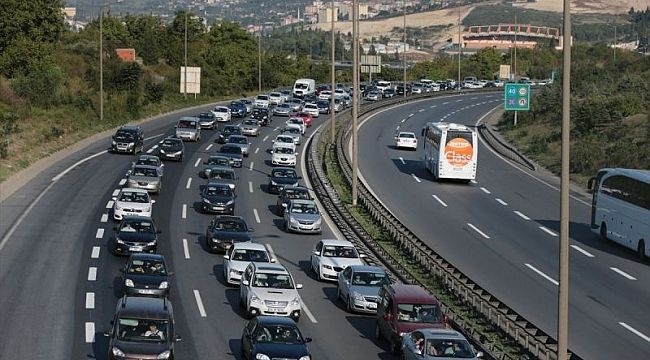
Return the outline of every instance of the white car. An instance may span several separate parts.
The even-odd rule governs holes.
[[[235,242],[232,247],[229,248],[224,256],[223,269],[223,274],[225,279],[228,284],[239,285],[241,280],[242,275],[247,266],[252,262],[261,263],[272,263],[277,262],[275,258],[271,257],[266,247],[262,244],[247,242]]]
[[[297,158],[296,146],[293,142],[289,143],[278,143],[273,144],[271,164],[275,166],[296,166]]]
[[[399,132],[395,137],[395,148],[397,149],[404,148],[413,150],[417,150],[418,142],[415,133],[411,132]]]
[[[284,98],[282,93],[278,92],[271,92],[269,95],[269,104],[272,105],[276,105],[280,104],[284,102]]]
[[[246,314],[250,317],[261,315],[282,316],[292,318],[295,322],[300,318],[302,301],[297,289],[302,289],[302,284],[295,284],[293,277],[285,267],[278,263],[259,263],[251,262],[246,268],[241,278],[240,291],[240,303],[245,309]]]
[[[360,254],[351,242],[346,240],[330,239],[323,239],[316,244],[310,256],[311,269],[317,276],[320,281],[328,280],[329,281],[337,281],[339,272],[343,271],[347,267],[353,265],[365,265],[362,259],[365,255]]]
[[[284,135],[290,136],[293,138],[295,146],[299,146],[301,144],[302,136],[303,136],[300,127],[294,124],[285,124],[281,134]]]
[[[152,205],[156,202],[150,196],[146,189],[132,188],[122,188],[116,196],[112,198],[113,202],[113,218],[118,221],[121,220],[125,216],[136,216],[151,217],[152,211]]]
[[[280,135],[275,136],[277,137],[272,141],[274,147],[277,145],[291,144],[295,145],[294,141],[293,136],[280,134]]]
[[[301,133],[304,135],[306,129],[306,125],[303,119],[304,118],[295,117],[293,117],[291,118],[285,122],[285,125],[293,124],[299,126],[301,130]]]
[[[219,122],[229,122],[231,119],[231,110],[229,107],[223,106],[216,106],[212,111],[218,123]]]
[[[270,99],[269,95],[264,94],[260,94],[255,97],[255,98],[253,102],[254,107],[264,108],[268,108],[270,104]]]
[[[304,105],[302,111],[308,113],[314,118],[315,118],[319,117],[320,113],[318,106],[316,103],[308,103]]]
[[[319,93],[318,98],[321,100],[330,100],[331,96],[332,96],[332,92],[329,90],[324,90]]]

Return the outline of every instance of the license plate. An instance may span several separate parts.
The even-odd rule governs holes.
[[[142,246],[131,246],[133,247],[129,247],[129,251],[140,252],[144,249],[143,248]]]
[[[154,291],[150,289],[143,289],[145,290],[140,290],[140,293],[145,294],[154,294]]]
[[[375,309],[377,308],[377,304],[375,303],[369,303],[368,306],[369,309]]]

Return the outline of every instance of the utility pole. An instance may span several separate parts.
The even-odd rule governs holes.
[[[460,94],[461,90],[461,67],[462,47],[461,26],[461,6],[459,2],[458,11],[458,75],[457,90]]]
[[[403,51],[402,55],[403,57],[403,87],[404,91],[403,95],[405,99],[407,94],[406,77],[406,52],[407,40],[406,17],[406,4],[405,0],[403,0],[403,38],[404,36]]]
[[[187,26],[188,16],[188,12],[186,9],[185,14],[185,19],[184,47],[184,65],[185,63],[184,70],[184,98],[187,99],[187,43],[188,31]]]
[[[261,26],[258,30],[258,93],[261,93],[262,85],[261,61],[261,39],[262,31]]]
[[[358,82],[359,78],[359,52],[358,41],[359,37],[358,18],[358,0],[353,0],[353,39],[352,43],[353,49],[353,87],[354,91],[353,95],[352,122],[353,120],[352,137],[352,205],[356,207],[358,198],[358,124],[359,102],[358,92],[359,86]]]
[[[516,8],[514,17],[515,23],[514,45],[514,67],[513,74],[514,72],[513,80],[516,80],[517,72],[517,39],[518,29],[519,27],[517,21]],[[518,111],[514,110],[514,126],[516,126],[518,121]]]
[[[335,143],[335,137],[336,127],[335,123],[336,119],[335,110],[335,104],[334,91],[336,83],[335,62],[335,51],[336,47],[335,26],[334,3],[334,0],[332,0],[331,5],[331,84],[332,94],[330,99],[331,129],[331,144],[334,145]]]
[[[100,123],[103,123],[104,114],[103,107],[104,98],[103,87],[103,29],[103,17],[104,5],[100,7],[100,20],[99,35],[100,39],[99,44],[99,49],[100,71]]]

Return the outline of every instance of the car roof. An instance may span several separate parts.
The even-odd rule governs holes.
[[[136,125],[122,125],[118,130],[134,131],[138,131],[141,130],[141,127]]]
[[[353,245],[350,241],[337,239],[322,239],[321,242],[325,245],[345,246],[350,246],[354,247],[354,243]]]
[[[353,272],[365,272],[382,273],[386,273],[386,272],[383,268],[378,266],[364,265],[351,265],[349,266]]]
[[[118,311],[120,317],[129,317],[151,319],[169,320],[172,307],[171,302],[165,298],[127,296],[123,296],[118,302]]]
[[[153,165],[139,164],[134,164],[134,167],[142,168],[147,169],[152,169],[157,170],[158,168],[158,167]]]
[[[213,218],[216,220],[240,220],[245,222],[243,218],[241,216],[227,215],[217,215]]]
[[[467,340],[462,334],[457,331],[449,329],[429,328],[427,329],[422,329],[416,330],[422,332],[425,338],[430,339],[428,338],[435,339],[446,339]]]
[[[148,253],[141,252],[139,253],[134,253],[129,256],[131,260],[135,259],[150,260],[159,260],[164,261],[164,257],[162,254]]]
[[[424,301],[433,303],[438,304],[438,300],[434,296],[429,293],[423,288],[418,285],[396,284],[390,284],[389,287],[389,292],[391,292],[395,298],[397,302],[416,303],[421,303]]]
[[[292,326],[296,326],[296,324],[294,320],[288,317],[273,316],[267,315],[260,315],[255,317],[256,321],[260,324],[265,325],[279,325]]]
[[[151,159],[160,160],[159,156],[147,154],[141,154],[138,159]]]
[[[215,166],[211,166],[212,171],[223,171],[234,172],[234,170],[232,167],[228,166],[218,165],[213,165]]]
[[[148,194],[148,191],[146,189],[136,188],[131,188],[125,187],[120,190],[120,192],[127,191],[135,192],[140,193],[144,193]]]
[[[254,263],[255,262],[252,263],[255,268],[256,272],[269,272],[274,273],[289,274],[289,272],[284,265],[283,265],[279,263]]]
[[[266,252],[268,252],[268,251],[265,245],[259,243],[247,242],[236,242],[232,245],[234,249],[243,249],[258,250],[262,250]]]

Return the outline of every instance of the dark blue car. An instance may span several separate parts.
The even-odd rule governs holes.
[[[291,318],[275,316],[257,316],[249,321],[244,329],[241,340],[242,358],[247,360],[258,359],[300,359],[304,357],[309,357],[310,353],[307,344],[313,340],[308,337],[303,337],[295,322]]]
[[[241,118],[245,117],[247,113],[247,109],[245,104],[241,102],[237,101],[234,101],[230,103],[229,107],[231,111],[231,115],[234,117],[238,117]]]

